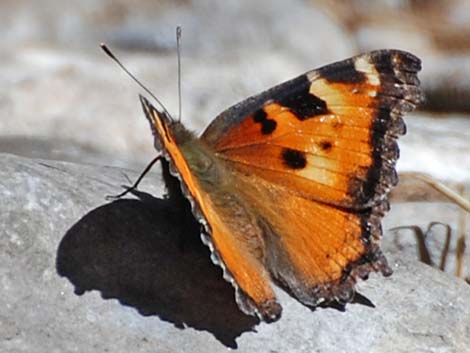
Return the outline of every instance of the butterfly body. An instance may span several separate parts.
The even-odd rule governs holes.
[[[204,226],[203,241],[211,248],[213,261],[224,268],[224,275],[236,288],[238,304],[245,313],[257,315],[266,322],[280,318],[282,308],[276,299],[271,282],[275,282],[304,304],[312,307],[335,300],[347,303],[353,295],[356,281],[378,271],[385,275],[392,273],[379,247],[381,232],[380,219],[388,209],[386,194],[397,181],[395,163],[398,157],[397,137],[406,131],[401,115],[415,107],[422,100],[416,75],[420,68],[419,59],[405,52],[384,50],[362,55],[309,72],[248,99],[230,108],[218,116],[199,138],[165,113],[154,108],[145,98],[141,97],[143,108],[154,132],[156,145],[170,161],[171,170],[182,182],[183,190],[193,204],[193,211]]]

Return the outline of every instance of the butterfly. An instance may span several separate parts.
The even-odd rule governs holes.
[[[280,319],[282,310],[273,289],[273,284],[280,286],[301,303],[313,308],[321,304],[336,301],[347,304],[353,298],[357,279],[366,279],[371,272],[379,272],[388,277],[392,272],[380,248],[381,219],[388,210],[387,193],[398,181],[395,166],[399,153],[396,139],[407,131],[402,116],[417,107],[422,99],[417,73],[421,70],[421,60],[407,52],[395,50],[379,50],[360,55],[313,70],[247,99],[229,108],[216,117],[199,138],[178,120],[174,120],[165,109],[157,108],[141,95],[141,103],[154,135],[156,149],[169,161],[171,173],[180,179],[183,192],[191,202],[194,215],[202,225],[202,241],[211,249],[213,262],[223,268],[225,277],[235,288],[237,304],[244,313],[257,316],[268,323]]]

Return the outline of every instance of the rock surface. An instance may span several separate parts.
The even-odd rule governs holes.
[[[235,303],[233,289],[223,280],[219,269],[210,263],[208,251],[198,239],[198,227],[187,212],[171,200],[162,197],[163,187],[156,169],[145,179],[137,194],[117,201],[105,201],[105,195],[120,193],[120,184],[128,184],[124,173],[134,180],[136,173],[118,169],[23,158],[0,153],[0,284],[0,352],[226,352],[228,346],[242,352],[465,352],[470,345],[470,287],[462,281],[397,253],[390,255],[388,244],[385,250],[395,272],[389,279],[374,275],[367,281],[359,284],[359,291],[365,298],[347,306],[344,312],[332,308],[309,310],[279,290],[279,298],[284,308],[283,316],[277,323],[265,324],[241,314]],[[406,212],[391,212],[386,220],[387,226],[404,224]]]

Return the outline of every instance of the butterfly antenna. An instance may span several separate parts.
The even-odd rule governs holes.
[[[168,111],[158,98],[144,85],[129,71],[104,43],[101,43],[100,46],[105,53],[113,60],[117,63],[122,70],[142,88],[146,92],[156,101],[160,109],[156,109],[162,112],[164,112],[167,116],[171,117],[171,116]]]
[[[179,112],[178,117],[178,121],[181,121],[182,113],[182,105],[181,84],[181,35],[182,31],[180,26],[177,26],[176,31],[177,52],[178,82],[178,99],[179,99],[178,103]]]

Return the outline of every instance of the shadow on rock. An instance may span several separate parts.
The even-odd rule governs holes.
[[[221,270],[211,263],[209,251],[202,243],[199,237],[199,226],[190,213],[189,204],[184,207],[175,207],[175,203],[169,200],[155,198],[146,193],[136,192],[140,199],[123,199],[98,207],[83,217],[65,234],[58,248],[57,261],[57,270],[60,275],[68,278],[74,286],[77,294],[82,294],[86,291],[95,289],[101,292],[103,298],[116,298],[123,304],[136,308],[143,316],[156,315],[180,328],[186,326],[210,332],[225,345],[233,348],[237,347],[235,338],[247,331],[251,331],[259,321],[252,317],[244,315],[239,309],[234,300],[234,290],[230,284],[223,280]]]

